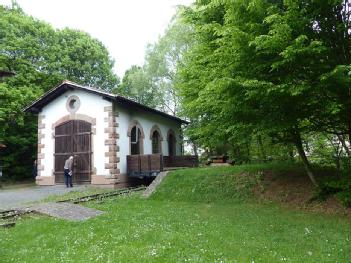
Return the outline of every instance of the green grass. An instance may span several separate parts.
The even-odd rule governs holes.
[[[0,190],[7,190],[27,188],[35,187],[36,185],[34,181],[16,182],[11,181],[7,181],[1,182],[0,180]]]
[[[264,164],[247,165],[224,167],[216,167],[198,168],[174,171],[171,176],[166,177],[163,185],[161,186],[151,198],[158,200],[164,200],[194,202],[227,202],[231,203],[249,201],[252,195],[252,188],[257,185],[264,170],[269,170],[275,173],[282,173],[288,171],[293,171],[296,173],[303,173],[303,169],[300,164],[288,163],[268,163]]]
[[[272,204],[258,204],[251,198],[249,193],[257,174],[256,170],[268,167],[246,166],[244,167],[208,168],[172,172],[161,185],[160,189],[149,199],[143,199],[137,194],[112,198],[103,203],[90,202],[86,205],[105,211],[104,215],[79,223],[44,217],[35,216],[19,220],[15,228],[0,231],[0,262],[215,262],[350,262],[351,252],[351,224],[349,219],[333,216],[292,211]],[[252,176],[242,176],[243,171],[250,171]],[[276,171],[290,168],[274,166]],[[237,188],[236,183],[245,185]],[[229,188],[223,183],[230,183]]]

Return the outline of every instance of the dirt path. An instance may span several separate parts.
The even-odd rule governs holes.
[[[72,188],[67,188],[63,185],[57,185],[53,186],[37,186],[24,188],[3,190],[0,189],[0,210],[3,210],[15,208],[20,208],[26,206],[28,203],[41,200],[49,196],[54,195],[61,195],[71,191],[79,191],[83,190],[87,188],[87,186],[76,186]]]

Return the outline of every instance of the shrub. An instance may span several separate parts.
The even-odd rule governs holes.
[[[331,179],[326,180],[322,182],[321,187],[317,195],[319,199],[325,200],[328,196],[333,195],[344,205],[348,207],[351,207],[351,174],[349,169],[347,173],[345,170],[341,176],[342,177],[335,177]]]

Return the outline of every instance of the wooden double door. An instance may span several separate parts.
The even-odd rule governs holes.
[[[73,169],[73,182],[78,183],[91,182],[92,152],[91,133],[91,124],[85,121],[79,120],[72,120],[59,125],[55,129],[55,149],[54,158],[55,166],[54,164],[55,183],[64,183],[64,166],[65,162],[70,156],[74,156]]]

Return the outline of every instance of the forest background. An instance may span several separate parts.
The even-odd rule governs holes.
[[[85,85],[98,87],[107,91],[120,94],[147,105],[190,120],[191,124],[185,130],[186,137],[195,155],[200,147],[206,159],[209,155],[227,154],[237,163],[297,160],[302,162],[311,181],[316,187],[320,187],[313,168],[314,164],[334,167],[343,184],[350,182],[351,128],[351,55],[350,0],[338,0],[297,1],[289,0],[199,0],[189,7],[180,7],[165,32],[156,43],[147,46],[144,65],[135,65],[126,71],[121,80],[113,72],[114,62],[103,43],[84,32],[67,28],[59,30],[44,22],[27,15],[15,4],[9,8],[0,6],[0,69],[17,73],[14,77],[1,79],[0,88],[0,142],[7,146],[2,157],[5,175],[17,179],[30,176],[31,167],[36,154],[37,128],[36,116],[23,114],[22,108],[65,79]]]

